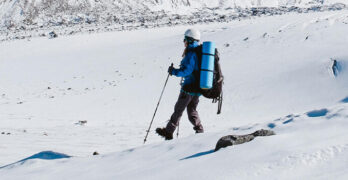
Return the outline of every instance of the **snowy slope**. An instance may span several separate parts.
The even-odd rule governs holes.
[[[232,132],[232,130],[193,136],[163,143],[157,143],[106,155],[86,158],[76,157],[68,159],[48,160],[35,159],[11,165],[0,170],[0,175],[6,179],[137,179],[239,179],[346,179],[348,175],[347,169],[348,155],[347,132],[348,124],[346,120],[348,113],[346,104],[341,104],[334,107],[328,108],[326,113],[316,111],[284,117],[275,121],[269,121],[277,126],[273,129],[279,134],[269,137],[260,137],[249,143],[223,149],[214,153],[213,149],[218,137]],[[258,125],[250,126],[247,130],[243,129],[233,130],[234,134],[245,134],[257,129],[267,127],[267,123]]]
[[[266,15],[283,14],[289,12],[299,12],[304,13],[310,11],[324,11],[340,9],[345,9],[348,3],[346,0],[178,0],[174,1],[152,0],[130,0],[126,1],[106,0],[62,0],[58,1],[50,0],[4,0],[0,2],[0,41],[16,39],[21,39],[46,35],[53,30],[61,34],[74,34],[82,32],[87,33],[109,31],[120,31],[132,29],[161,27],[164,26],[171,26],[179,24],[195,24],[205,22],[228,22],[232,20],[258,15]],[[260,8],[259,13],[255,13],[251,8]]]
[[[68,159],[50,160],[33,159],[0,169],[0,179],[140,179],[162,179],[168,176],[172,179],[232,179],[236,178],[253,179],[299,179],[346,179],[347,149],[347,89],[347,79],[348,11],[327,12],[264,17],[226,23],[194,26],[201,29],[203,40],[214,40],[221,52],[221,62],[226,80],[224,91],[225,97],[222,115],[216,116],[216,105],[201,97],[199,111],[206,133],[195,136],[185,114],[181,121],[180,138],[166,143],[153,132],[154,127],[163,127],[171,114],[179,91],[179,79],[171,76],[146,146],[141,145],[165,80],[167,67],[173,61],[177,67],[183,49],[182,34],[190,26],[181,26],[125,32],[117,32],[61,37],[56,39],[36,38],[29,41],[4,42],[0,44],[0,84],[1,90],[0,107],[0,166],[5,166],[40,152],[49,150],[74,156]],[[247,144],[225,149],[215,153],[209,153],[221,136],[229,134],[246,134],[261,128],[273,128],[277,136],[258,138]],[[337,76],[332,71],[332,59],[336,59],[339,66]],[[107,155],[92,157],[94,150]],[[86,125],[80,125],[79,121],[85,121]]]

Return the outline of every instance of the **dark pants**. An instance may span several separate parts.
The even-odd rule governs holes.
[[[177,101],[174,109],[174,113],[172,114],[171,118],[166,127],[166,131],[169,133],[173,134],[176,128],[179,124],[180,119],[186,107],[187,110],[189,121],[193,124],[194,128],[192,129],[196,130],[196,133],[202,133],[203,129],[198,113],[196,109],[199,102],[199,96],[193,96],[188,94],[184,92],[181,92]]]

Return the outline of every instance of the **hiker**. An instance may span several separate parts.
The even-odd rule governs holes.
[[[200,32],[195,29],[188,29],[185,33],[184,41],[185,49],[183,54],[183,58],[180,65],[180,69],[176,69],[171,66],[168,69],[168,73],[175,76],[184,78],[178,99],[176,103],[174,108],[174,112],[171,117],[166,127],[162,128],[157,128],[156,132],[167,140],[173,139],[173,134],[176,128],[179,124],[180,119],[185,109],[187,110],[189,121],[193,124],[193,128],[196,133],[203,133],[204,131],[198,113],[196,109],[198,105],[200,95],[199,91],[195,88],[195,83],[199,83],[197,78],[195,78],[194,73],[199,73],[198,60],[197,54],[192,50],[199,46],[200,36]]]

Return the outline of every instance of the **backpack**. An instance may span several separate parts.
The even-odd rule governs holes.
[[[220,64],[219,62],[220,58],[219,57],[219,53],[217,49],[215,49],[214,73],[213,82],[213,87],[210,89],[202,89],[199,87],[200,77],[200,71],[194,71],[193,74],[196,80],[196,82],[183,88],[185,91],[192,92],[196,92],[200,93],[205,97],[212,100],[213,104],[218,102],[218,109],[217,114],[220,114],[221,112],[222,103],[223,99],[223,91],[222,89],[224,77],[223,77]],[[189,50],[195,52],[198,58],[198,65],[199,69],[201,67],[202,53],[202,45],[199,45],[199,46],[193,49]]]

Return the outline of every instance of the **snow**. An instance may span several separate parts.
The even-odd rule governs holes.
[[[165,142],[153,132],[155,128],[165,126],[171,114],[179,92],[179,78],[170,77],[146,145],[142,145],[145,135],[167,75],[167,67],[173,62],[178,66],[183,48],[182,40],[184,31],[191,26],[186,25],[130,31],[60,36],[54,39],[34,38],[29,40],[0,42],[0,107],[0,158],[0,179],[228,179],[347,179],[348,144],[346,131],[348,127],[347,79],[348,11],[315,12],[303,14],[293,13],[280,16],[258,17],[233,22],[193,25],[202,32],[203,41],[210,40],[216,42],[221,54],[221,65],[225,77],[223,109],[221,115],[216,115],[217,105],[202,97],[198,109],[205,130],[204,134],[195,134],[185,114],[180,125],[180,138]],[[259,137],[248,143],[222,149],[212,153],[218,138],[230,134],[247,134],[262,128],[276,131],[276,136]],[[332,59],[336,59],[340,67],[336,77],[332,70]],[[91,156],[97,150],[101,155]],[[55,154],[72,157],[61,158]],[[87,121],[86,125],[79,121]]]
[[[331,11],[347,9],[348,2],[344,0],[254,0],[179,0],[175,1],[149,0],[144,1],[136,0],[121,1],[111,0],[62,0],[58,1],[28,0],[2,0],[0,4],[0,41],[24,39],[47,36],[50,32],[54,31],[61,35],[68,35],[86,33],[132,30],[188,24],[196,24],[216,22],[229,22],[238,19],[250,18],[252,16],[260,16],[279,15],[292,12],[306,13],[316,11]]]

